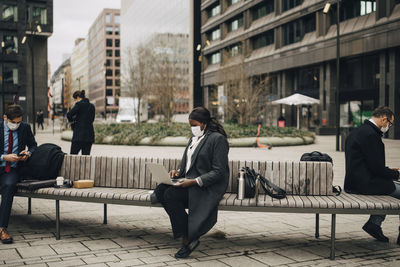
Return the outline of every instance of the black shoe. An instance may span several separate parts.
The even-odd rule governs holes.
[[[367,222],[362,228],[362,229],[377,240],[381,242],[389,242],[389,239],[383,234],[382,229],[381,227],[377,225],[370,222]]]
[[[187,258],[197,247],[200,243],[201,242],[197,239],[191,242],[187,245],[183,245],[179,251],[175,254],[175,258]]]

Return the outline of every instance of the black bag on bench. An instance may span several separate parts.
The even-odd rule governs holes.
[[[260,183],[266,194],[274,198],[281,199],[286,197],[286,191],[281,188],[270,181],[266,178],[255,172],[255,170],[248,167],[242,167],[240,170],[244,172],[245,186],[245,198],[254,198],[256,193],[256,189],[257,185],[256,180],[258,179]]]
[[[29,191],[33,191],[41,188],[54,187],[56,183],[56,179],[51,179],[47,180],[24,180],[20,182],[16,185],[18,189],[28,190]]]

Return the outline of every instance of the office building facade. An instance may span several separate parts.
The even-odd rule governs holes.
[[[89,85],[89,98],[96,108],[96,113],[115,115],[118,109],[118,101],[120,94],[120,68],[121,64],[120,47],[120,9],[104,9],[99,15],[90,28],[88,34],[88,69],[89,77],[88,81]]]
[[[66,90],[64,93],[64,105],[67,110],[72,107],[72,95],[75,91],[80,90],[85,90],[86,94],[89,94],[89,80],[88,57],[88,48],[87,39],[83,38],[76,39],[72,54],[71,55],[71,90],[67,92]]]
[[[330,11],[323,13],[324,5],[330,1],[276,0],[205,0],[200,2],[193,2],[201,7],[192,9],[192,24],[196,24],[196,19],[201,21],[201,29],[191,28],[192,39],[202,39],[192,44],[193,60],[200,55],[204,57],[201,76],[197,81],[201,86],[201,102],[216,112],[221,104],[221,99],[230,95],[220,70],[236,63],[238,56],[243,59],[241,63],[251,76],[266,81],[263,103],[271,108],[261,118],[266,124],[275,125],[279,115],[283,114],[289,126],[296,126],[296,107],[286,106],[271,107],[270,101],[288,96],[294,93],[300,93],[319,99],[321,104],[310,109],[300,109],[301,116],[311,116],[311,125],[327,127],[335,127],[336,116],[335,107],[335,94],[338,87],[336,83],[336,1],[332,1]],[[374,108],[381,105],[389,106],[396,114],[400,114],[400,0],[347,0],[340,3],[340,82],[339,86],[340,126],[356,126],[369,116]],[[400,138],[400,116],[396,116],[394,129],[389,132],[389,138]],[[199,42],[203,46],[199,52],[194,49]],[[192,64],[190,69],[195,69],[196,64]]]
[[[5,108],[12,103],[17,102],[23,106],[27,118],[32,122],[32,99],[35,103],[35,111],[41,109],[46,112],[48,104],[47,96],[48,86],[47,38],[52,35],[53,27],[53,0],[41,0],[31,1],[27,0],[15,1],[9,1],[5,0],[0,2],[0,42],[1,40],[0,53],[0,112],[3,113]],[[32,76],[34,80],[34,100],[32,97]],[[34,64],[32,67],[32,55]]]

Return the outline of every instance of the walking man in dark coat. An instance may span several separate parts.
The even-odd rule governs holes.
[[[74,106],[67,114],[68,121],[70,122],[73,131],[73,135],[71,145],[71,149],[70,154],[78,154],[82,149],[82,155],[90,155],[91,148],[94,141],[94,131],[93,124],[95,116],[95,107],[89,101],[85,96],[85,90],[73,92],[73,98],[77,100],[76,104]]]
[[[349,193],[372,195],[389,195],[394,197],[400,199],[400,184],[393,182],[399,180],[399,169],[392,169],[385,166],[385,149],[382,140],[382,135],[387,132],[394,122],[394,113],[387,107],[378,107],[374,111],[371,119],[365,121],[363,125],[351,132],[346,141],[345,151],[346,163],[346,171],[344,187],[345,191]],[[363,226],[363,230],[378,240],[383,242],[387,242],[390,240],[383,234],[381,225],[385,218],[385,215],[371,215],[367,223]],[[396,243],[400,245],[400,233]]]
[[[0,133],[3,137],[0,137],[0,149],[1,153],[0,166],[0,190],[1,194],[0,217],[0,238],[2,243],[9,244],[13,242],[12,236],[8,233],[7,229],[8,225],[14,196],[16,192],[16,185],[19,179],[19,175],[18,171],[21,162],[26,161],[31,155],[37,146],[37,144],[31,130],[30,125],[22,121],[23,111],[21,106],[13,104],[7,107],[4,117],[4,121],[0,121]]]

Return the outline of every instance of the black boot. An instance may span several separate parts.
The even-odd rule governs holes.
[[[383,234],[382,229],[381,227],[375,224],[368,221],[362,228],[362,229],[377,240],[381,242],[389,242],[389,239]]]

